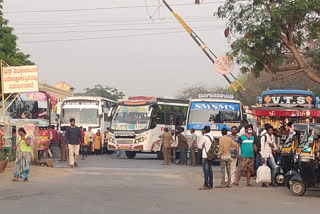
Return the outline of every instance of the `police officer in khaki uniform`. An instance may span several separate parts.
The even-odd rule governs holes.
[[[164,132],[160,137],[161,138],[163,142],[162,145],[162,150],[164,158],[164,163],[161,165],[169,165],[169,155],[171,147],[171,143],[172,144],[174,140],[172,136],[168,131],[168,128],[166,128],[165,127]]]

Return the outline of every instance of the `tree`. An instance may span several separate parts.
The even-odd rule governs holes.
[[[183,90],[178,91],[177,98],[182,99],[188,100],[190,99],[194,99],[198,97],[198,94],[203,93],[221,92],[229,92],[229,89],[227,88],[208,88],[198,85],[194,85],[189,87],[188,87],[181,89]]]
[[[30,55],[26,55],[20,51],[17,47],[17,44],[16,44],[18,37],[13,34],[13,28],[9,27],[8,24],[8,20],[4,19],[2,11],[3,7],[2,6],[3,0],[0,0],[0,59],[4,60],[7,63],[12,66],[17,65],[30,65],[34,64],[30,61]]]
[[[297,74],[293,76],[288,77],[284,79],[278,79],[266,72],[262,72],[259,77],[256,77],[252,74],[247,74],[242,77],[244,81],[243,84],[246,89],[246,97],[250,105],[256,104],[256,97],[261,96],[262,92],[268,89],[272,90],[273,89],[292,89],[305,90],[309,89],[314,92],[315,96],[319,96],[320,89],[320,85],[316,84],[305,75],[302,73]]]
[[[250,74],[244,74],[239,77],[239,79],[242,84],[246,89],[245,94],[249,105],[255,105],[257,96],[261,96],[262,92],[268,89],[272,90],[273,89],[296,89],[305,90],[309,89],[313,92],[315,96],[320,96],[320,85],[314,83],[312,80],[302,73],[282,79],[278,79],[266,72],[262,72],[258,78],[254,74],[248,73]],[[190,87],[185,88],[179,91],[177,97],[183,99],[192,99],[196,98],[199,93],[221,92],[230,93],[234,93],[231,87],[219,88],[208,88],[200,86],[195,85]]]
[[[246,1],[230,0],[226,0],[225,4],[219,8],[216,14],[221,18],[228,18],[228,27],[225,31],[225,35],[229,36],[232,34],[235,40],[231,46],[231,56],[235,57],[237,62],[242,65],[241,71],[244,73],[251,72],[257,76],[264,70],[275,75],[280,79],[300,73],[302,73],[315,82],[320,83],[320,39],[320,0],[250,0]]]
[[[118,91],[118,89],[107,86],[95,85],[94,88],[87,88],[85,89],[85,93],[80,93],[75,95],[97,96],[99,96],[116,101],[119,99],[121,99],[125,96],[123,92]]]

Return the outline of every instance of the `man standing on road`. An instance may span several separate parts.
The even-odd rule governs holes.
[[[93,146],[94,138],[94,134],[92,130],[92,127],[89,126],[88,129],[89,143],[89,152],[87,153],[92,154],[93,154],[94,151]]]
[[[187,140],[183,134],[184,130],[184,128],[182,127],[179,128],[178,141],[178,147],[180,151],[180,160],[178,164],[185,165],[187,165],[187,155],[188,147]]]
[[[230,148],[231,160],[231,168],[230,166],[231,174],[231,184],[235,184],[236,178],[237,160],[238,162],[237,156],[238,158],[239,150],[238,151],[237,147],[232,147]],[[238,141],[237,128],[238,127],[234,126],[231,129],[231,135],[228,136],[233,140],[233,141],[237,143]],[[225,178],[225,182],[228,182],[227,172],[226,171]]]
[[[204,138],[205,133],[203,129],[201,131],[201,135],[197,136],[197,156],[196,154],[197,160],[197,165],[202,165],[202,146],[201,144],[203,136]]]
[[[195,134],[195,130],[193,129],[191,129],[191,134],[192,134],[190,139],[188,143],[190,151],[191,163],[193,167],[195,167],[197,163],[195,162],[197,162],[196,157],[197,141],[197,135]]]
[[[275,151],[277,147],[275,142],[275,138],[273,134],[273,128],[271,125],[267,127],[267,134],[261,137],[261,149],[260,153],[262,158],[262,162],[264,163],[266,162],[269,166],[271,169],[271,185],[273,186],[277,186],[275,182],[275,175],[276,165],[275,160],[273,155],[273,151]],[[262,187],[267,187],[267,184],[262,184]]]
[[[164,159],[164,163],[161,165],[169,165],[169,154],[171,150],[171,144],[172,144],[174,139],[173,139],[172,135],[168,132],[168,128],[166,128],[165,127],[164,132],[160,137],[162,140],[162,150]]]
[[[54,125],[52,125],[50,129],[50,138],[51,142],[50,145],[50,149],[52,152],[53,158],[60,158],[59,155],[60,157],[59,152],[60,154],[59,147],[59,138],[58,131],[56,130]]]
[[[174,140],[173,139],[173,144],[171,146],[170,153],[170,157],[171,163],[175,163],[176,161],[176,149],[177,145],[176,141],[177,137],[176,134],[176,130],[171,130],[171,135]]]
[[[89,138],[88,133],[85,127],[83,130],[84,134],[83,136],[82,134],[83,138],[83,143],[82,148],[83,146],[82,153],[82,159],[80,160],[85,160],[85,157],[88,157],[88,152]]]
[[[254,170],[254,153],[257,149],[254,138],[253,133],[253,126],[250,124],[245,127],[245,134],[239,137],[238,142],[240,146],[241,153],[239,157],[240,161],[240,165],[236,184],[234,185],[239,185],[240,180],[242,173],[246,173],[247,177],[247,184],[245,184],[249,187],[253,187],[250,183],[250,179],[252,174]]]
[[[80,128],[78,128],[75,124],[75,119],[71,118],[70,121],[71,125],[67,129],[65,135],[65,143],[69,144],[68,145],[69,153],[69,159],[70,167],[78,167],[78,159],[80,147],[79,143],[83,141],[82,138]]]
[[[204,179],[204,185],[198,190],[205,190],[212,189],[213,187],[213,176],[212,165],[212,161],[207,158],[207,153],[209,150],[213,141],[213,136],[209,134],[211,130],[209,126],[205,126],[204,129],[204,133],[205,133],[200,143],[203,151],[202,154],[202,160]]]
[[[231,188],[231,159],[230,148],[233,147],[238,149],[238,144],[231,139],[231,138],[227,136],[228,130],[225,128],[223,128],[221,132],[222,132],[222,136],[219,140],[220,160],[220,164],[222,176],[221,185],[216,187],[217,188],[223,188],[227,187]],[[225,176],[227,172],[227,183],[225,182],[226,176]]]

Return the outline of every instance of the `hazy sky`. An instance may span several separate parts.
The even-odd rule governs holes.
[[[32,55],[31,59],[39,66],[39,74],[42,81],[52,84],[63,80],[75,87],[78,91],[96,84],[100,84],[115,87],[122,91],[127,95],[175,96],[179,89],[196,84],[201,84],[211,87],[228,85],[220,75],[215,72],[213,64],[209,60],[163,5],[160,7],[160,15],[156,7],[132,7],[150,5],[158,5],[158,0],[92,0],[88,1],[80,0],[57,0],[53,1],[45,0],[5,0],[4,7],[4,15],[10,22],[10,26],[15,28],[15,33],[19,38],[18,45],[21,50]],[[206,4],[194,5],[194,0],[167,0],[169,4],[193,4],[185,6],[180,5],[172,6],[177,13],[184,18],[213,51],[217,55],[224,55],[228,49],[229,45],[223,34],[225,23],[212,15],[221,4],[221,0],[203,0]],[[20,12],[23,11],[73,9],[86,8],[109,8],[118,7],[113,9],[64,12]],[[83,39],[85,40],[62,41],[66,39]],[[155,13],[152,20],[147,17]],[[59,40],[61,41],[48,42],[48,40]],[[93,39],[98,37],[102,39]]]

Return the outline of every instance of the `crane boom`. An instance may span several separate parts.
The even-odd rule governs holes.
[[[167,0],[162,0],[162,1],[164,4],[184,28],[191,37],[197,44],[209,59],[214,65],[215,61],[215,57],[216,59],[217,57],[199,36],[195,33],[181,17],[175,12],[173,10],[170,6],[166,1]],[[231,86],[232,88],[244,104],[248,104],[247,100],[245,98],[242,93],[238,90],[239,87],[245,90],[245,89],[242,85],[238,80],[234,80],[236,81],[236,84],[235,84],[230,80],[226,74],[222,74],[223,76],[226,80]]]

